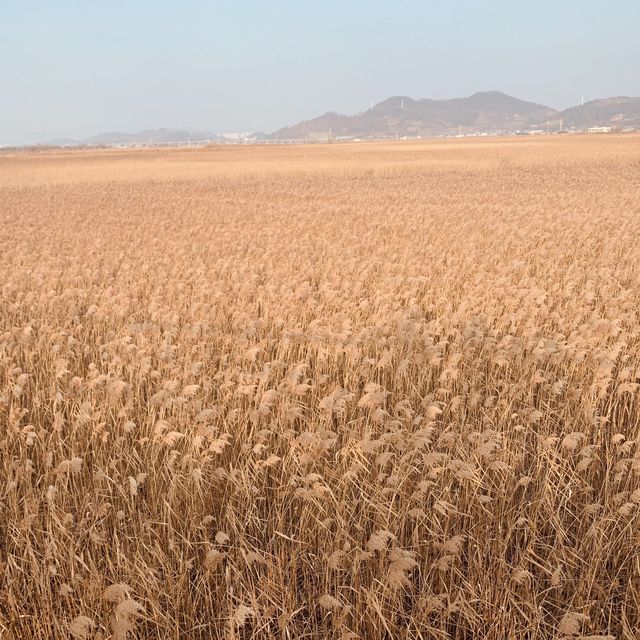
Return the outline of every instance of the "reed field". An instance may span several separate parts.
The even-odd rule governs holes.
[[[640,136],[613,135],[273,147],[224,146],[197,149],[7,152],[0,154],[0,639],[252,639],[639,639],[640,633]]]

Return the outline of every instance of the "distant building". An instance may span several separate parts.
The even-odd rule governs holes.
[[[610,126],[592,126],[594,127],[589,127],[587,130],[588,133],[611,133],[613,128]]]
[[[307,136],[309,140],[316,142],[322,142],[327,143],[332,137],[331,130],[327,131],[316,131],[310,132]]]

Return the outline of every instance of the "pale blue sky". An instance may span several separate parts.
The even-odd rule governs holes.
[[[332,110],[352,114],[394,94],[437,98],[457,97],[492,88],[562,109],[578,102],[584,92],[586,99],[616,95],[640,95],[640,0],[461,0],[443,1],[395,0],[251,1],[157,0],[0,0],[0,144],[36,141],[58,136],[83,136],[105,131],[179,126],[223,132],[259,129],[268,131]]]

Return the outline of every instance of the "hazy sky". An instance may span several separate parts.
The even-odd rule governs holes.
[[[141,0],[0,0],[0,145],[43,140],[58,136],[84,136],[105,131],[168,127],[228,132],[260,129],[268,131],[332,110],[351,114],[392,95],[439,98],[457,97],[492,88],[558,108],[576,104],[584,92],[586,99],[616,95],[640,95],[640,0],[386,0],[271,0],[267,1]]]

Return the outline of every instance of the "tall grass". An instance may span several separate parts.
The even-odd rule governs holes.
[[[424,639],[638,637],[640,633],[640,566],[637,555],[640,494],[640,223],[637,137],[457,145],[453,143],[185,152],[39,155],[0,159],[0,532],[0,634],[10,638],[130,639],[135,638],[420,638]]]

